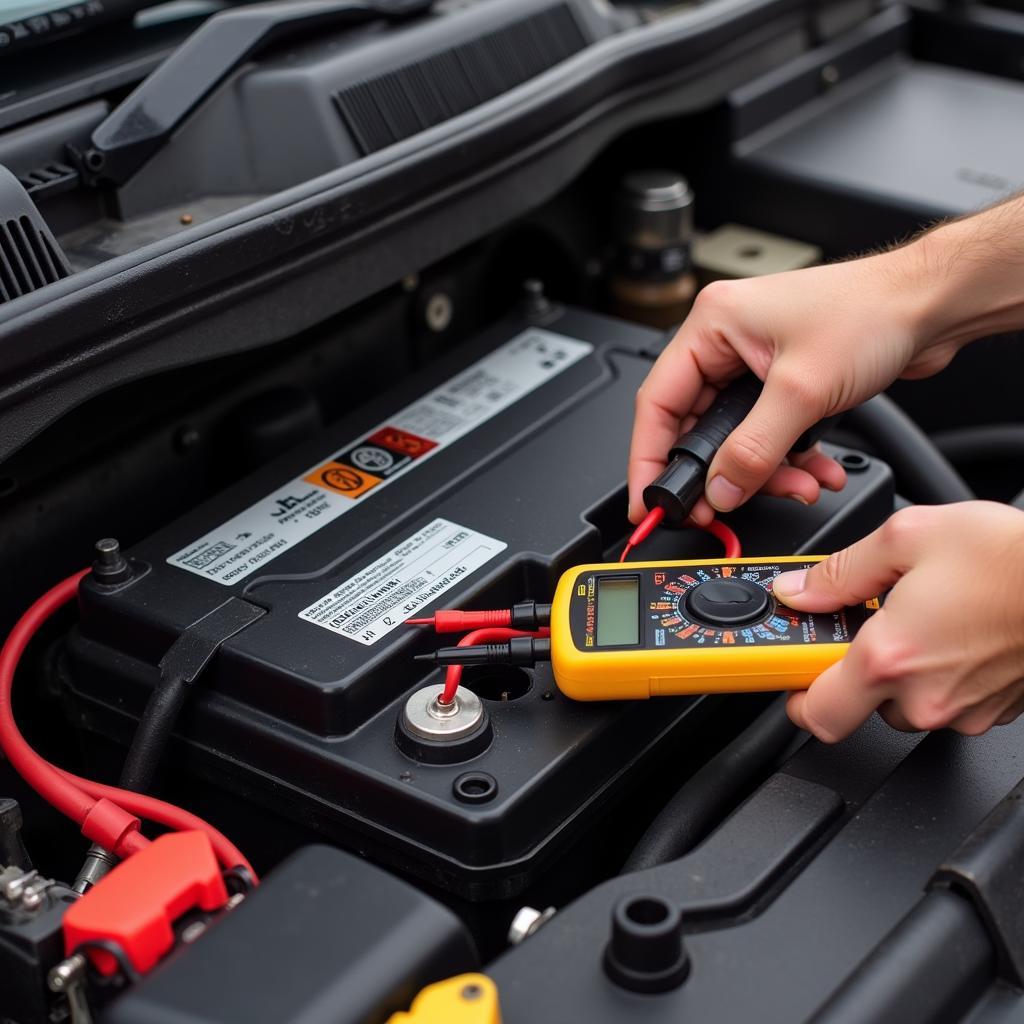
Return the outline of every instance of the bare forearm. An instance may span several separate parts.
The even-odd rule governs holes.
[[[908,286],[918,290],[921,302],[919,328],[925,346],[960,346],[976,338],[1024,328],[1024,196],[1019,196],[978,214],[939,226],[892,255],[899,261]]]

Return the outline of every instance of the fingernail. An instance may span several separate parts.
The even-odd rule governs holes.
[[[716,475],[708,483],[706,489],[707,500],[718,512],[729,512],[738,507],[743,498],[743,492],[741,488],[721,475]]]
[[[801,494],[792,493],[787,496],[787,497],[805,506],[809,506],[809,502]]]
[[[797,596],[806,589],[807,568],[783,573],[774,578],[772,589],[775,594],[783,600],[787,597]]]

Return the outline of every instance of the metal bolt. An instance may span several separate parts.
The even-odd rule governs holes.
[[[836,85],[839,81],[841,77],[838,67],[832,64],[826,64],[821,68],[820,75],[821,82],[824,86],[829,87]]]
[[[31,870],[5,882],[4,887],[4,896],[8,901],[13,903],[19,901],[29,885],[38,875],[38,871]]]
[[[524,281],[523,286],[527,314],[534,317],[540,317],[546,315],[551,309],[550,303],[545,295],[543,282],[538,279],[531,278]]]
[[[180,223],[183,225],[189,225],[193,223],[193,215],[189,213],[183,213],[180,217]]]
[[[545,923],[553,917],[556,912],[555,907],[549,907],[542,911],[525,905],[516,913],[510,926],[507,938],[510,945],[517,945],[532,935]]]
[[[448,720],[457,716],[460,712],[460,703],[457,694],[449,703],[444,703],[441,698],[442,694],[437,694],[428,704],[426,709],[428,714],[432,717],[440,721]]]
[[[183,944],[190,944],[197,940],[207,929],[207,923],[203,921],[194,921],[185,927],[181,932],[180,939]]]
[[[90,847],[83,865],[72,887],[75,892],[83,894],[99,881],[118,864],[118,859],[96,843]]]
[[[119,542],[113,538],[104,538],[96,542],[95,547],[96,557],[93,563],[92,571],[98,583],[111,584],[120,583],[131,577],[132,573],[131,567],[120,552]]]
[[[82,953],[75,953],[70,957],[60,962],[48,974],[48,986],[54,993],[62,993],[75,984],[85,970],[88,963]]]
[[[453,304],[451,298],[445,293],[439,292],[430,296],[426,304],[424,315],[427,327],[433,332],[440,333],[444,331],[450,326],[453,316]]]
[[[21,902],[23,908],[27,910],[35,910],[42,904],[46,891],[51,884],[44,880],[27,887],[23,892]]]
[[[464,986],[461,990],[460,994],[463,999],[467,1001],[475,1001],[481,999],[484,993],[483,987],[475,983],[471,983]]]
[[[118,564],[118,560],[120,556],[119,542],[113,538],[104,538],[96,542],[95,546],[95,550],[97,554],[97,559],[103,566],[112,567]]]

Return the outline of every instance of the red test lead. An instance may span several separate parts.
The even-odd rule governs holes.
[[[49,803],[79,825],[84,835],[122,859],[148,848],[151,842],[139,831],[140,818],[144,818],[176,830],[197,830],[205,833],[223,866],[228,869],[241,866],[251,873],[251,866],[239,850],[216,829],[192,814],[155,798],[82,779],[52,765],[32,749],[22,735],[14,719],[11,698],[15,673],[22,654],[37,631],[58,610],[76,598],[80,580],[89,570],[83,570],[62,581],[38,598],[16,623],[0,651],[0,748],[19,775]]]
[[[657,505],[649,511],[630,536],[620,558],[620,562],[625,562],[631,550],[643,542],[664,519],[665,509]]]
[[[665,510],[659,505],[650,510],[630,536],[619,560],[624,563],[632,550],[645,540],[665,518]],[[705,527],[698,527],[713,535],[723,543],[725,558],[738,558],[742,556],[742,548],[739,538],[732,529],[719,520],[714,520]]]
[[[490,628],[475,630],[469,633],[460,640],[457,646],[464,647],[473,645],[499,642],[518,637],[530,637],[543,638],[550,635],[550,631],[546,626],[533,633],[505,628]],[[438,700],[443,705],[450,705],[460,684],[463,668],[462,664],[452,664],[447,667],[444,690]]]
[[[408,619],[406,624],[432,626],[437,633],[456,633],[475,629],[506,628],[528,631],[534,631],[549,624],[551,605],[530,600],[517,603],[510,608],[478,611],[440,610],[431,617]]]

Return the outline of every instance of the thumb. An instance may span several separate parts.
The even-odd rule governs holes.
[[[821,403],[808,393],[808,386],[785,383],[776,366],[766,379],[762,392],[748,415],[725,440],[709,468],[706,495],[710,504],[720,512],[732,511],[762,488],[777,468],[781,465],[797,439],[811,426],[818,421]]]
[[[901,531],[885,524],[862,540],[829,556],[809,568],[780,574],[774,581],[772,591],[781,602],[797,610],[813,612],[833,611],[845,606],[854,605],[878,596],[891,588],[909,569],[911,553]]]

